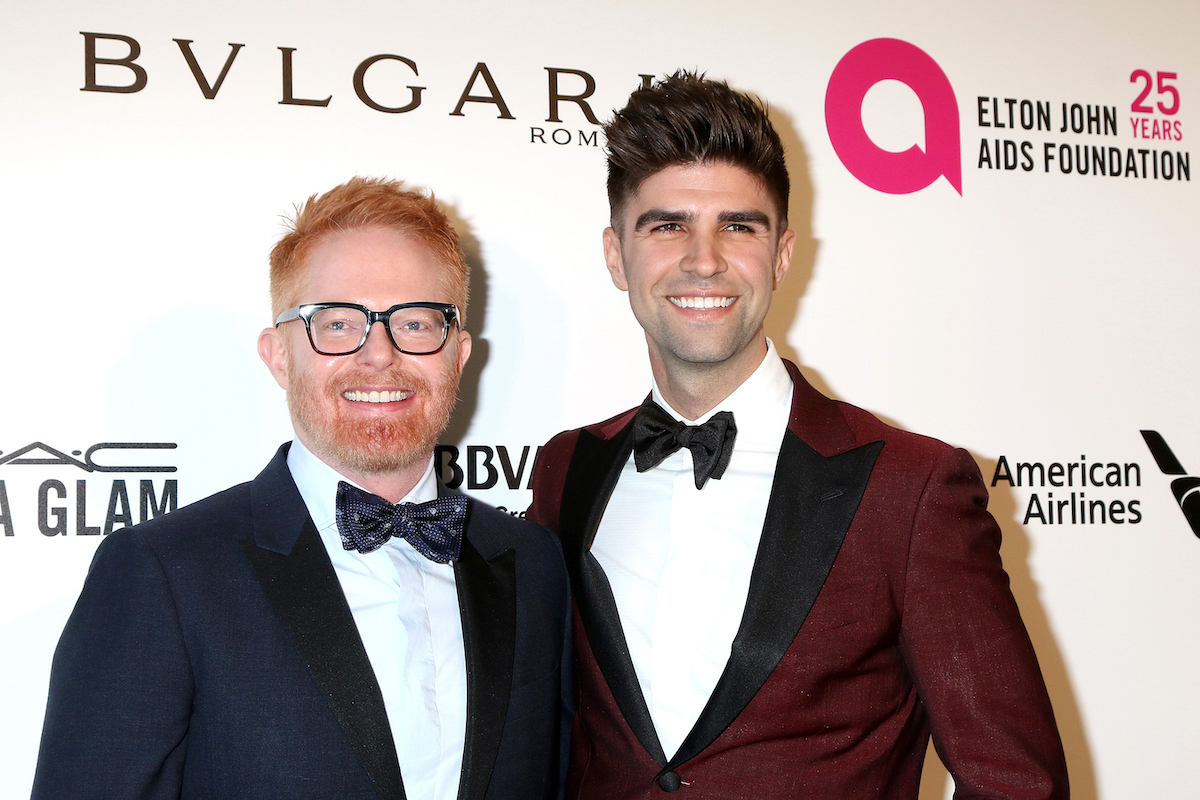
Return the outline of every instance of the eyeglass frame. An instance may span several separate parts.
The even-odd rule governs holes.
[[[281,312],[275,321],[275,328],[288,321],[301,320],[305,323],[307,337],[314,352],[324,356],[342,356],[355,354],[365,345],[375,322],[383,322],[388,338],[398,351],[407,355],[433,355],[443,350],[449,337],[450,328],[461,320],[460,313],[455,304],[423,301],[397,304],[383,311],[373,311],[359,304],[343,302],[329,302],[302,304]],[[311,329],[311,319],[314,314],[329,308],[346,308],[360,311],[368,318],[360,343],[352,350],[342,353],[331,353],[321,350],[316,346]],[[397,311],[411,308],[423,308],[438,311],[443,315],[442,343],[435,349],[430,351],[418,353],[400,347],[394,337],[390,324],[391,315]]]

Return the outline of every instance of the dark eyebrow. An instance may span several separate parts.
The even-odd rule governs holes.
[[[736,223],[757,224],[766,227],[769,231],[771,227],[770,218],[764,212],[748,210],[749,211],[738,211],[722,212],[718,217],[718,221],[722,223]]]
[[[695,220],[694,214],[682,211],[670,211],[663,209],[651,209],[639,215],[635,223],[634,230],[639,231],[652,224],[662,222],[680,222],[689,223]]]

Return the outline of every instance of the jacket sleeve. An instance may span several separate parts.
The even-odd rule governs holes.
[[[987,493],[975,461],[963,450],[946,450],[937,458],[920,499],[914,520],[903,600],[901,643],[907,662],[929,714],[935,747],[956,782],[955,798],[1065,799],[1069,796],[1065,760],[1052,709],[1035,654],[1016,605],[999,555],[1000,529],[986,509]]]
[[[32,795],[33,800],[115,798],[130,800],[180,797],[193,689],[192,673],[167,576],[143,535],[134,531],[120,531],[107,537],[97,550],[79,598],[63,632],[53,659],[47,708]]]

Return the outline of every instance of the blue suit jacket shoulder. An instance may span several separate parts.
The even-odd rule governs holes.
[[[81,594],[56,651],[33,797],[403,798],[403,790],[382,701],[340,587],[288,471],[283,448],[258,478],[151,521],[109,535],[98,549]],[[468,648],[469,700],[462,797],[506,796],[505,786],[546,798],[557,792],[562,712],[563,648],[569,605],[562,559],[549,532],[472,501],[462,573],[456,564],[465,635],[478,639]],[[498,592],[510,599],[489,620],[478,619]],[[478,660],[481,644],[502,653]]]

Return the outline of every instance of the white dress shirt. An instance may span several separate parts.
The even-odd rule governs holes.
[[[336,525],[335,503],[338,480],[349,481],[311,453],[299,440],[292,442],[287,464],[329,555],[381,690],[396,749],[406,795],[411,800],[455,800],[459,788],[466,723],[466,675],[462,625],[453,569],[450,564],[438,564],[420,555],[405,540],[394,538],[377,550],[365,554],[343,548]],[[438,497],[432,459],[423,477],[402,502],[422,503]]]
[[[757,370],[720,405],[696,421],[689,421],[668,405],[655,383],[653,399],[678,420],[699,425],[721,410],[733,412],[737,433],[730,463],[721,480],[710,479],[702,490],[695,489],[691,452],[684,447],[647,472],[637,473],[632,454],[626,462],[590,550],[604,569],[613,592],[632,661],[658,735],[668,759],[676,752],[702,711],[726,665],[742,617],[782,440],[790,413],[792,381],[769,339],[767,355]]]

